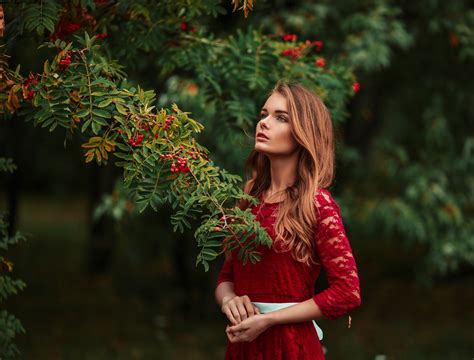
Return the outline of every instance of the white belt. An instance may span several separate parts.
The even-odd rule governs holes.
[[[298,302],[280,303],[257,302],[256,302],[252,302],[254,305],[258,307],[261,313],[266,313],[278,310],[294,305],[299,304]],[[318,326],[315,320],[312,320],[313,323],[317,333],[319,340],[323,340],[323,333],[322,329]]]

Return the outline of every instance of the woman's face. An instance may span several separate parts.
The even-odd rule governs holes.
[[[259,117],[260,119],[256,127],[256,134],[255,150],[270,155],[290,155],[295,151],[298,145],[291,132],[286,98],[282,94],[274,92],[267,100],[261,110]],[[259,137],[258,134],[263,134],[268,138]]]

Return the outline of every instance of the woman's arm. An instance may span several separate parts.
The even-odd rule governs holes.
[[[280,324],[296,323],[320,319],[325,317],[318,306],[312,298],[297,304],[293,305],[279,310],[263,314],[267,319],[269,326]]]
[[[217,279],[217,285],[215,291],[215,298],[222,311],[233,325],[237,325],[246,319],[260,313],[258,308],[252,304],[251,300],[247,295],[239,296],[235,294],[234,287],[233,266],[231,254],[226,254],[226,258]]]
[[[279,310],[263,314],[259,314],[249,318],[236,325],[226,327],[226,333],[229,339],[232,343],[253,340],[273,325],[289,323],[296,323],[318,319],[324,315],[312,299],[307,300],[302,302]]]
[[[223,281],[218,284],[215,290],[215,297],[217,304],[221,307],[228,300],[236,296],[235,292],[234,291],[234,283],[229,281]]]
[[[298,304],[266,314],[270,325],[308,321],[322,319],[336,319],[361,305],[359,276],[350,245],[345,232],[339,207],[327,189],[321,189],[316,198],[319,215],[319,219],[315,234],[316,247],[322,265],[326,271],[329,287],[311,298]]]
[[[317,206],[319,210],[318,223],[314,233],[316,246],[320,261],[326,272],[329,285],[327,289],[300,303],[275,311],[250,318],[237,325],[231,326],[226,329],[230,342],[251,341],[268,328],[276,324],[295,323],[316,320],[323,318],[334,319],[343,315],[359,306],[361,302],[359,280],[356,265],[349,242],[345,233],[339,208],[327,189],[321,189],[316,198]]]
[[[331,319],[335,319],[344,315],[361,305],[360,284],[355,260],[344,228],[339,206],[332,197],[329,191],[322,188],[316,197],[317,206],[320,212],[319,219],[315,233],[316,248],[322,265],[326,272],[329,286],[328,288],[312,297],[314,301],[326,318]]]

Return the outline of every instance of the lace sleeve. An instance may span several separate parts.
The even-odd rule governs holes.
[[[329,319],[334,319],[344,315],[357,307],[361,305],[360,286],[357,268],[348,239],[346,235],[339,207],[332,197],[329,191],[322,188],[316,197],[316,206],[319,210],[317,227],[315,233],[316,249],[320,262],[326,271],[329,287],[323,291],[313,296],[313,299],[319,307],[324,315]]]
[[[227,281],[234,282],[232,258],[227,256],[224,262],[218,275],[216,283],[216,287],[222,282]]]

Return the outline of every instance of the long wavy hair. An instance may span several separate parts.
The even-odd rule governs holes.
[[[286,188],[284,199],[280,206],[275,223],[275,230],[276,240],[281,240],[282,251],[291,251],[293,259],[308,265],[315,262],[315,248],[314,233],[316,226],[316,204],[315,197],[318,189],[330,186],[333,180],[335,172],[335,150],[333,126],[329,112],[320,97],[299,83],[292,83],[280,80],[270,92],[269,96],[275,92],[285,96],[287,103],[291,132],[298,144],[298,172],[294,183]],[[244,186],[244,192],[261,199],[263,194],[269,189],[271,182],[270,159],[264,154],[253,149],[250,154],[246,163],[247,180]],[[242,200],[237,205],[243,210],[249,207],[249,201]]]

